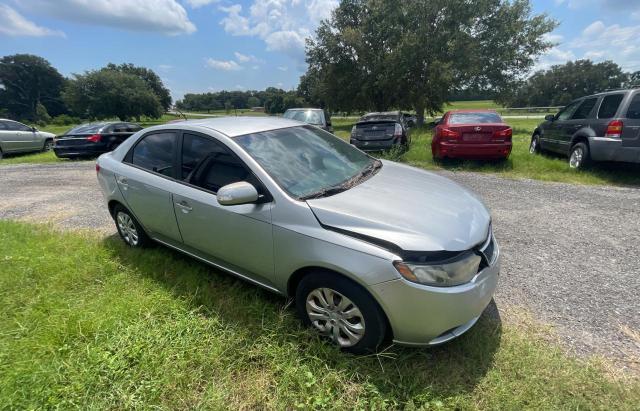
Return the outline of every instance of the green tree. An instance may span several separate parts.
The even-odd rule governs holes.
[[[555,27],[556,23],[545,15],[532,15],[529,0],[410,0],[399,2],[392,0],[343,0],[330,19],[321,23],[316,32],[316,39],[307,42],[307,59],[311,76],[317,77],[313,92],[317,92],[331,109],[346,111],[365,109],[414,108],[418,116],[418,123],[422,125],[425,111],[432,113],[439,111],[455,89],[474,87],[493,90],[498,94],[504,92],[530,69],[536,56],[553,45],[543,37]]]
[[[623,72],[618,65],[610,61],[595,64],[589,60],[578,60],[561,65],[556,65],[547,70],[538,71],[516,88],[516,91],[503,97],[501,102],[514,107],[539,106],[562,106],[579,97],[610,89],[623,87],[629,80],[629,75]]]
[[[100,70],[91,71],[78,75],[74,75],[74,79],[69,82],[63,94],[63,99],[74,113],[82,117],[101,119],[116,117],[123,121],[133,118],[139,118],[143,115],[159,119],[163,112],[163,108],[157,96],[148,84],[137,75],[127,73],[106,68]]]
[[[257,97],[253,96],[252,96],[247,99],[248,106],[249,108],[254,107],[259,107],[261,103],[259,99]]]
[[[111,63],[105,67],[108,69],[130,74],[137,76],[146,82],[156,95],[165,112],[171,107],[172,99],[169,90],[164,85],[161,79],[153,70],[143,67],[139,67],[129,63],[125,63],[118,65]]]
[[[0,58],[0,108],[4,109],[10,116],[20,119],[38,120],[38,106],[42,105],[48,114],[55,116],[66,112],[66,108],[61,99],[61,95],[65,82],[63,76],[42,57],[26,54],[16,54]],[[44,113],[41,108],[40,113]]]

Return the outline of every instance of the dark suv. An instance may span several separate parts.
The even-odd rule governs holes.
[[[534,154],[543,151],[551,151],[568,156],[570,167],[579,169],[588,165],[590,161],[611,161],[640,163],[640,88],[633,88],[605,92],[581,98],[572,102],[555,115],[548,115],[543,122],[534,131],[530,146],[530,153]]]

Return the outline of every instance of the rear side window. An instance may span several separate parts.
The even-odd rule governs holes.
[[[483,112],[473,113],[454,113],[450,115],[449,119],[448,124],[472,124],[495,123],[502,123],[501,117],[496,113],[485,113]]]
[[[107,123],[94,123],[92,124],[84,124],[76,127],[69,130],[66,134],[94,134],[99,133],[106,124]]]
[[[5,130],[7,130],[8,129],[5,122],[1,121],[0,122],[0,131]]]
[[[144,169],[170,177],[174,177],[174,156],[177,137],[175,133],[171,132],[163,132],[165,133],[149,134],[144,137],[134,146],[131,157],[131,163]]]
[[[182,178],[188,183],[215,193],[222,187],[235,182],[246,181],[252,184],[261,192],[261,186],[256,178],[230,150],[220,143],[205,137],[185,133],[183,137],[182,158]]]
[[[598,114],[598,118],[603,119],[608,119],[614,117],[624,97],[624,94],[612,94],[604,97],[600,106]]]
[[[598,98],[590,98],[583,101],[575,112],[571,119],[586,119],[589,115],[593,109],[597,102]]]
[[[629,106],[626,117],[630,119],[640,119],[640,93],[637,93],[633,98],[629,105]]]

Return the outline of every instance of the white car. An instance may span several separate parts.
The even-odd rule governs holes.
[[[5,119],[0,119],[0,160],[6,154],[22,153],[42,151],[48,151],[52,149],[53,145],[54,134],[37,130],[35,127],[28,126],[16,121]]]

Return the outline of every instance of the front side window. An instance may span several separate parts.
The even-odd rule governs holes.
[[[450,115],[449,119],[448,124],[457,124],[461,125],[468,124],[479,124],[498,123],[502,123],[502,119],[497,113],[485,112],[469,112],[465,113],[455,113]]]
[[[223,186],[237,182],[246,181],[252,184],[261,193],[261,186],[255,177],[233,153],[224,145],[209,138],[185,133],[183,137],[182,158],[182,179],[188,183],[215,193]]]
[[[600,106],[598,114],[598,118],[603,119],[608,119],[614,117],[624,97],[624,94],[612,94],[604,97]]]
[[[557,120],[564,121],[564,120],[568,120],[573,114],[577,108],[581,101],[577,101],[570,104],[564,108],[559,112],[557,116]]]
[[[375,165],[379,166],[379,162],[329,133],[307,126],[302,126],[257,133],[240,136],[233,138],[249,155],[253,157],[270,176],[288,193],[294,197],[301,199],[310,197],[349,181]]]
[[[177,137],[175,133],[171,132],[161,132],[163,133],[150,134],[145,136],[134,146],[131,157],[131,163],[144,169],[170,177],[174,177],[174,156]]]
[[[633,98],[629,105],[629,106],[626,117],[630,119],[640,119],[640,93],[637,93]]]
[[[22,132],[32,131],[31,127],[25,125],[21,123],[13,121],[8,121],[10,122],[6,122],[7,128],[8,130],[15,131],[24,131]]]
[[[589,115],[597,102],[598,98],[590,98],[583,101],[575,112],[571,119],[586,119]]]

